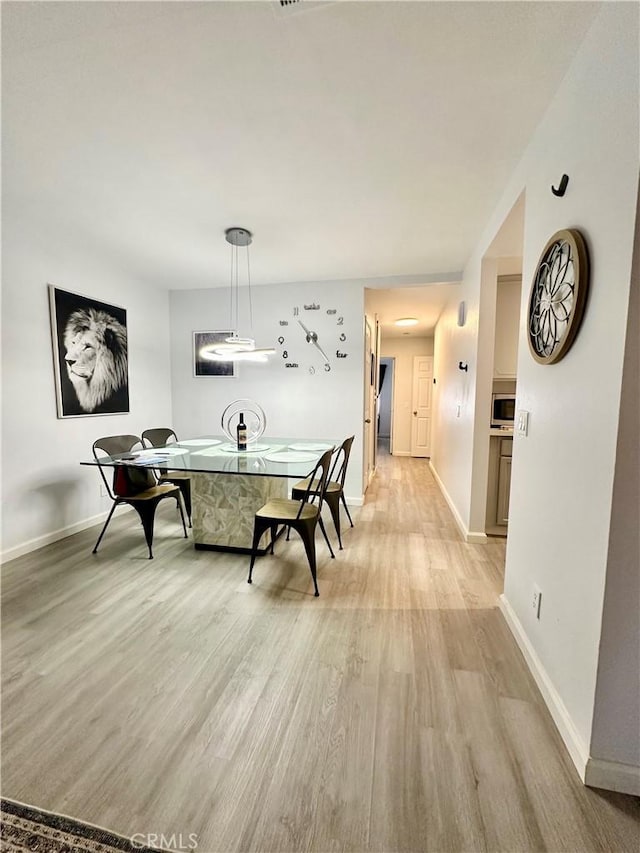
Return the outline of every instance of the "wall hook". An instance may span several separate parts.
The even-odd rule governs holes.
[[[468,370],[468,363],[460,361],[459,360],[458,366],[459,370],[467,372]]]
[[[558,188],[551,186],[552,193],[557,197],[561,197],[565,194],[569,179],[569,177],[567,174],[563,174]]]

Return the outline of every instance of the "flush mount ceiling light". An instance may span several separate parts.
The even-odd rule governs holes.
[[[226,240],[231,246],[230,303],[230,322],[228,328],[239,329],[240,322],[239,250],[244,247],[246,256],[248,307],[248,336],[242,336],[234,332],[222,342],[208,345],[200,349],[200,355],[205,359],[215,361],[253,361],[266,362],[268,356],[275,353],[275,348],[257,348],[254,340],[249,254],[249,246],[252,241],[252,233],[244,228],[232,227],[225,231]]]
[[[393,322],[397,326],[410,326],[417,325],[419,321],[418,322],[418,318],[409,317],[405,318],[401,318]]]

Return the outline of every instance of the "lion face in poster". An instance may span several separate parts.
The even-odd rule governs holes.
[[[80,309],[71,314],[66,325],[64,337],[65,361],[69,378],[75,390],[80,406],[84,412],[91,413],[127,382],[127,330],[121,323],[108,313],[92,309]]]

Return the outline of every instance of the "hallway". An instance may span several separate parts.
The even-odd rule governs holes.
[[[198,834],[198,853],[237,851],[573,851],[638,851],[640,808],[635,798],[583,788],[495,602],[503,586],[504,543],[464,544],[425,460],[379,454],[376,476],[361,510],[353,512],[355,527],[343,529],[344,550],[331,561],[321,537],[317,536],[319,599],[315,599],[300,540],[278,541],[275,556],[257,560],[252,587],[247,584],[248,557],[195,550],[181,539],[172,508],[160,509],[154,561],[145,560],[142,534],[131,514],[118,517],[97,556],[90,553],[98,531],[94,528],[4,565],[2,598],[3,795],[100,825],[129,837],[132,833]]]

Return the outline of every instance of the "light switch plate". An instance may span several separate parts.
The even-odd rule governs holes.
[[[520,436],[526,437],[528,435],[529,421],[529,412],[525,410],[518,410],[516,417],[516,434]]]

